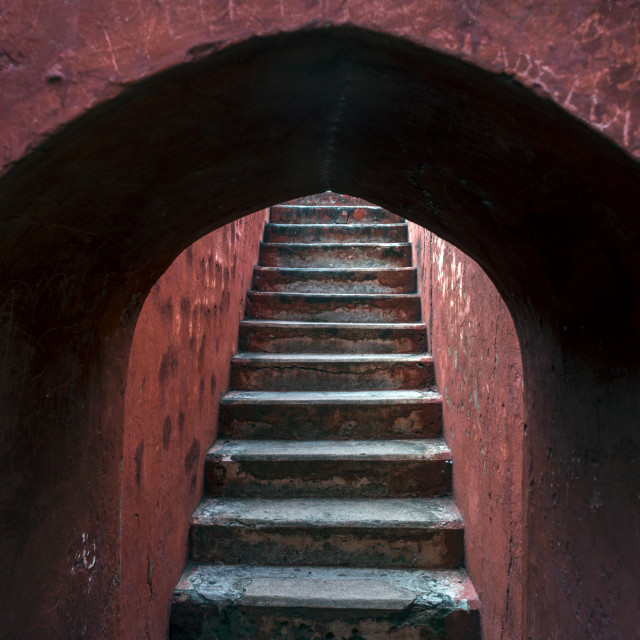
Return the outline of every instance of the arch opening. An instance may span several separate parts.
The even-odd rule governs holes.
[[[240,319],[238,303],[253,280],[251,273],[265,212],[258,212],[209,234],[183,252],[150,291],[137,324],[129,365],[126,396],[124,473],[121,633],[163,634],[170,595],[182,569],[191,512],[202,497],[203,457],[214,439],[218,417],[218,399],[227,389],[230,361],[235,352],[235,330]],[[521,553],[522,365],[513,324],[501,298],[479,266],[455,248],[412,224],[413,266],[418,268],[418,289],[422,296],[422,320],[430,329],[430,353],[437,353],[435,360],[438,389],[443,391],[444,426],[442,431],[452,448],[456,473],[456,501],[464,514],[467,564],[483,603],[483,624],[487,638],[500,633],[515,637],[521,628]],[[313,438],[312,420],[291,416],[309,438]],[[272,415],[261,418],[262,430],[273,430]],[[273,351],[260,339],[258,351]],[[193,463],[185,480],[186,459]],[[487,554],[485,544],[491,544],[492,552]],[[214,371],[209,389],[209,369]]]
[[[640,193],[639,165],[607,140],[512,81],[408,42],[350,27],[337,27],[252,39],[145,80],[72,123],[15,166],[0,182],[2,245],[0,255],[4,360],[2,387],[6,435],[3,448],[12,512],[6,526],[7,566],[26,574],[39,563],[49,566],[51,577],[41,582],[32,600],[47,602],[47,591],[68,569],[68,537],[54,541],[51,563],[37,549],[49,535],[34,519],[33,505],[52,510],[61,520],[78,519],[73,531],[87,529],[101,554],[91,597],[78,605],[88,574],[76,572],[66,588],[70,608],[52,613],[55,626],[91,620],[95,629],[110,629],[109,608],[117,596],[118,540],[106,533],[117,529],[118,462],[122,449],[122,392],[132,328],[146,293],[176,255],[204,233],[254,210],[301,195],[331,189],[373,201],[443,236],[477,261],[496,285],[514,317],[522,348],[527,386],[527,461],[529,486],[527,620],[528,634],[552,637],[554,629],[577,628],[575,610],[596,611],[595,629],[615,617],[624,633],[636,588],[633,562],[625,562],[623,549],[640,537],[639,517],[626,507],[638,499],[631,480],[637,447],[639,361],[634,349],[639,334],[640,222],[635,212]],[[596,576],[583,577],[579,564],[593,554],[602,556],[620,589],[602,601]],[[564,601],[561,582],[545,575],[545,568],[559,561],[565,579],[579,583],[566,613],[545,614],[551,603]],[[8,598],[15,621],[26,616],[26,587]],[[575,530],[586,527],[594,532],[593,540],[572,540]],[[585,515],[581,504],[600,504]]]

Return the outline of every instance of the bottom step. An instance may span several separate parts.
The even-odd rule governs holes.
[[[479,602],[473,586],[464,570],[398,570],[342,568],[207,565],[191,564],[187,568],[173,594],[171,616],[171,640],[215,640],[231,638],[238,640],[378,640],[391,638],[397,640],[480,640]]]

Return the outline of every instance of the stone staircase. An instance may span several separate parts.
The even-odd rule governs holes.
[[[231,363],[231,391],[221,400],[220,437],[206,456],[206,496],[196,510],[191,521],[191,560],[174,592],[171,615],[171,639],[400,640],[437,639],[466,640],[480,638],[479,602],[463,566],[463,520],[451,496],[451,457],[441,434],[441,398],[435,389],[433,359],[429,356],[405,222],[384,210],[355,199],[328,192],[272,208],[240,331],[239,351]]]

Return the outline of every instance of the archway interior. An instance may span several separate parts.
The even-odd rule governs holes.
[[[573,320],[601,325],[605,318],[592,315],[600,307],[629,309],[632,277],[638,270],[637,245],[639,226],[633,211],[638,192],[638,167],[624,153],[550,103],[510,80],[406,42],[351,28],[335,28],[252,40],[150,78],[82,117],[14,168],[2,181],[4,233],[3,272],[8,275],[4,286],[19,288],[18,282],[47,278],[30,302],[44,309],[56,304],[58,321],[84,316],[94,328],[112,324],[130,304],[132,294],[144,293],[177,253],[206,232],[244,214],[299,195],[332,189],[380,203],[441,235],[477,260],[493,279],[514,312],[520,307],[567,326]],[[586,279],[590,282],[589,293],[578,291]],[[34,256],[41,256],[43,267],[35,265]],[[76,281],[70,292],[66,278]]]
[[[52,476],[70,514],[89,502],[94,516],[109,520],[113,511],[122,419],[121,389],[132,326],[145,294],[176,255],[204,233],[250,212],[301,195],[332,189],[377,203],[449,240],[480,263],[505,299],[518,329],[529,386],[529,423],[541,436],[530,461],[535,475],[546,442],[558,451],[558,466],[577,438],[583,450],[603,439],[591,413],[596,401],[599,420],[617,424],[613,438],[637,440],[632,424],[639,411],[629,391],[637,377],[638,355],[627,346],[639,339],[640,219],[635,212],[640,192],[639,165],[611,143],[509,78],[496,76],[455,59],[385,36],[344,26],[250,40],[150,78],[79,118],[14,167],[0,182],[2,309],[5,366],[1,383],[8,408],[5,455],[25,462],[11,483],[16,496],[51,506],[45,495]],[[17,509],[11,536],[36,542],[47,537],[27,513]],[[104,536],[105,576],[93,587],[95,595],[109,593],[116,562],[113,543]],[[65,488],[78,473],[96,478],[90,492]],[[15,553],[23,573],[37,560]],[[592,393],[596,384],[607,384],[607,397]],[[637,527],[628,514],[621,531]],[[573,527],[559,523],[560,538]],[[553,435],[544,424],[553,415]],[[604,521],[614,525],[616,510]]]

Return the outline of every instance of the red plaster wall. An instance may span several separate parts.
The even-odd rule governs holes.
[[[204,454],[216,438],[219,398],[228,388],[230,359],[237,349],[238,327],[244,312],[245,294],[250,285],[266,218],[266,210],[249,215],[212,232],[185,250],[154,285],[144,304],[136,327],[130,356],[125,401],[125,422],[121,527],[120,639],[162,639],[167,635],[169,598],[186,562],[189,519],[202,494]]]
[[[196,2],[185,0],[133,3],[128,0],[98,0],[88,3],[81,0],[15,0],[3,3],[0,19],[0,110],[3,122],[0,141],[3,165],[12,162],[50,133],[91,106],[118,93],[124,86],[155,71],[196,57],[253,34],[264,35],[324,24],[350,24],[415,40],[424,45],[463,58],[494,71],[512,75],[608,135],[634,153],[640,155],[640,85],[637,80],[640,69],[640,9],[636,0],[530,1],[517,0],[426,2],[419,0],[293,0],[282,2],[247,0]]]
[[[628,1],[438,3],[329,0],[322,2],[153,2],[18,1],[4,4],[0,12],[0,132],[3,167],[22,158],[0,181],[0,315],[2,431],[2,573],[21,575],[19,584],[5,583],[1,596],[6,626],[18,638],[26,620],[35,631],[29,637],[117,637],[112,620],[119,589],[120,463],[122,459],[122,394],[133,323],[141,298],[178,252],[214,227],[273,203],[329,188],[380,203],[450,239],[475,258],[498,285],[518,326],[526,378],[529,582],[528,628],[533,638],[628,638],[637,628],[639,554],[629,554],[640,539],[637,478],[640,365],[637,353],[640,288],[637,163],[554,108],[560,104],[638,155],[638,4]],[[347,23],[416,40],[423,48],[362,32],[337,34],[323,25]],[[481,73],[477,67],[508,74],[556,102],[541,101],[507,77]],[[316,26],[316,32],[262,40],[249,36]],[[25,151],[71,120],[71,124],[25,157]],[[151,72],[189,62],[141,83]],[[427,47],[453,54],[444,61]],[[100,102],[84,119],[73,119]],[[183,206],[184,216],[166,215]]]
[[[450,244],[421,227],[410,222],[410,236],[413,244],[414,264],[418,267],[424,319],[427,324],[431,349],[434,356],[437,380],[443,399],[444,435],[452,451],[455,498],[465,518],[465,550],[467,567],[482,601],[482,623],[485,640],[508,640],[522,636],[522,553],[523,534],[522,471],[524,413],[522,387],[522,360],[513,322],[504,302],[487,276],[473,260]]]

